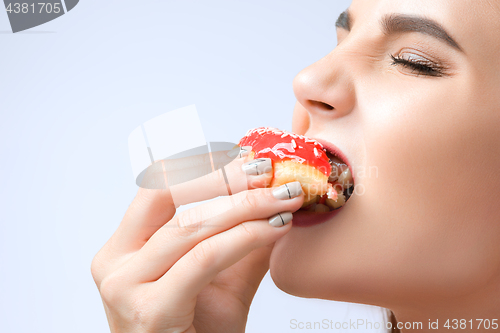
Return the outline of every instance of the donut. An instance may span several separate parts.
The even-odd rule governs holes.
[[[304,194],[304,203],[301,207],[318,212],[340,208],[345,202],[344,187],[337,182],[338,178],[333,175],[333,170],[338,175],[339,171],[349,169],[341,161],[330,155],[320,142],[301,135],[271,127],[261,127],[248,130],[243,138],[238,143],[239,147],[249,146],[253,147],[248,155],[246,161],[261,158],[270,158],[273,165],[273,177],[269,186],[277,187],[289,182],[300,181]]]

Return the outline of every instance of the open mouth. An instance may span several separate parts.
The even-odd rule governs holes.
[[[299,211],[317,214],[326,213],[339,209],[344,206],[352,195],[354,190],[354,181],[351,170],[347,164],[326,146],[326,156],[327,154],[332,169],[328,181],[328,192],[323,195],[316,195],[304,202]]]

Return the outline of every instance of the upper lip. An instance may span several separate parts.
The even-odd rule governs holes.
[[[351,172],[351,174],[353,178],[353,182],[355,182],[355,179],[353,170],[349,161],[345,154],[335,145],[332,143],[325,140],[313,137],[310,137],[313,139],[317,141],[323,145],[325,149],[329,151],[331,153],[336,156],[340,159],[347,165]]]

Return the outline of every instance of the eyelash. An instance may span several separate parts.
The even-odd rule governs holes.
[[[412,73],[417,71],[417,76],[422,75],[436,77],[441,77],[445,75],[443,67],[437,64],[430,61],[426,62],[418,61],[414,61],[402,58],[398,55],[396,56],[391,54],[390,56],[392,60],[392,65],[401,65],[407,68],[412,69]]]

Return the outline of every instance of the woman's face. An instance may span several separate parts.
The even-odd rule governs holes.
[[[339,213],[328,222],[308,227],[296,227],[276,243],[271,258],[271,275],[278,287],[293,295],[380,305],[394,309],[428,307],[431,300],[436,306],[455,300],[454,304],[471,300],[488,287],[500,285],[500,177],[497,172],[500,166],[500,2],[484,0],[355,0],[338,22],[338,46],[327,56],[300,72],[293,82],[297,101],[293,117],[293,131],[331,142],[343,151],[351,165],[355,180],[355,193]]]

